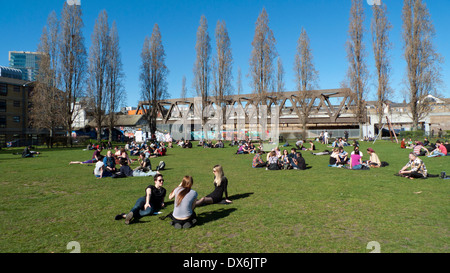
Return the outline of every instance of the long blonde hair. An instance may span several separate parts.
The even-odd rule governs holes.
[[[218,186],[220,186],[222,181],[222,177],[224,177],[224,174],[223,169],[221,165],[215,165],[213,168],[216,174],[215,176],[214,183]]]

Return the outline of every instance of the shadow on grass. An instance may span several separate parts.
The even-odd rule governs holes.
[[[229,199],[232,200],[236,200],[249,197],[251,195],[255,193],[251,192],[249,193],[238,194],[230,196],[229,195]]]
[[[197,215],[197,221],[198,219],[197,225],[200,226],[212,221],[227,217],[228,216],[233,212],[237,210],[236,208],[230,208],[226,209],[222,208],[217,210],[206,212],[201,213]]]

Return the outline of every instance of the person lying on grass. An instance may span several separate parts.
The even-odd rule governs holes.
[[[215,165],[213,169],[213,172],[215,176],[214,181],[215,190],[210,194],[202,198],[196,202],[196,206],[200,206],[204,204],[209,204],[218,203],[223,201],[223,194],[225,194],[225,198],[224,203],[229,204],[233,202],[228,199],[228,190],[227,192],[228,181],[226,177],[224,175],[223,169],[221,165]]]
[[[162,174],[158,174],[154,176],[154,185],[150,185],[146,188],[145,192],[145,196],[141,197],[137,200],[135,204],[128,214],[123,213],[116,215],[115,220],[120,220],[125,219],[125,224],[129,225],[133,221],[137,221],[143,217],[152,215],[160,210],[165,207],[164,200],[166,194],[166,190],[163,186],[164,180]]]
[[[69,165],[74,164],[89,164],[96,163],[98,160],[99,162],[99,159],[100,155],[103,160],[103,156],[101,155],[102,149],[102,147],[98,145],[97,144],[97,149],[94,151],[92,159],[85,161],[71,161],[69,164]]]

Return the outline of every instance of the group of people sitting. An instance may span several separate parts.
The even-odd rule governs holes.
[[[136,142],[127,143],[124,148],[125,150],[130,152],[130,155],[138,155],[141,153],[148,153],[154,157],[160,156],[164,156],[166,154],[167,148],[163,142],[159,142],[155,141],[150,143],[150,144],[145,142],[141,144],[135,143]]]
[[[262,144],[259,145],[257,149],[250,139],[249,141],[242,141],[239,143],[238,144],[238,149],[236,152],[236,154],[251,154],[256,153],[258,149],[261,150],[262,150]]]
[[[217,140],[217,141],[214,145],[211,140],[200,140],[197,146],[205,148],[224,148],[224,144],[222,140]]]
[[[212,204],[216,203],[229,204],[233,202],[228,197],[228,181],[224,174],[223,168],[219,165],[213,166],[214,180],[214,191],[201,199],[197,199],[198,193],[192,189],[194,181],[192,176],[184,176],[180,184],[172,190],[169,195],[169,199],[174,199],[174,208],[172,212],[167,215],[159,218],[163,220],[170,217],[172,226],[177,229],[185,228],[190,228],[197,223],[197,216],[195,212],[195,208],[206,204]],[[115,220],[121,220],[125,219],[125,224],[130,224],[137,221],[143,217],[147,216],[156,215],[161,209],[165,208],[166,189],[163,187],[164,179],[162,174],[156,174],[154,177],[154,185],[149,185],[145,190],[145,195],[137,199],[135,204],[128,213],[122,213],[115,216]],[[225,194],[225,199],[222,198]]]
[[[359,150],[359,146],[355,145],[353,150],[350,155],[345,151],[343,147],[334,148],[330,155],[329,163],[328,167],[343,167],[348,169],[357,170],[374,168],[378,168],[383,166],[378,156],[373,149],[369,147],[366,152],[369,154],[369,159],[364,161],[362,159],[364,154]]]
[[[68,164],[96,164],[93,173],[98,179],[108,177],[117,178],[121,178],[133,176],[154,176],[165,167],[165,163],[161,160],[155,172],[152,169],[150,159],[159,156],[160,154],[157,155],[152,151],[161,150],[161,146],[154,150],[150,146],[144,147],[143,146],[138,155],[139,159],[131,159],[129,156],[127,151],[123,148],[115,147],[115,154],[110,150],[107,151],[106,156],[101,154],[103,149],[101,145],[97,145],[95,150],[91,159],[86,161],[72,161]],[[131,169],[130,164],[137,161],[139,162],[139,166],[134,169]]]
[[[266,162],[261,158],[264,153],[261,149],[257,149],[252,161],[252,168],[266,168],[266,170],[290,170],[288,169],[304,170],[307,168],[305,160],[302,156],[301,152],[297,152],[296,148],[292,148],[290,154],[285,148],[281,154],[279,147],[277,147],[268,153],[266,157]]]
[[[429,142],[425,137],[423,142],[416,140],[413,142],[410,138],[408,142],[405,142],[405,138],[403,138],[400,145],[401,149],[413,149],[413,152],[418,156],[423,156],[434,157],[445,156],[449,155],[450,148],[450,144],[446,139],[445,144],[438,139],[435,144]]]

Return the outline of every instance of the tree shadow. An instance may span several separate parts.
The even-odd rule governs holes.
[[[237,210],[236,208],[230,208],[226,209],[222,208],[221,209],[212,211],[204,212],[197,215],[197,219],[198,221],[196,225],[200,226],[212,221],[227,217],[228,216],[233,212]]]

